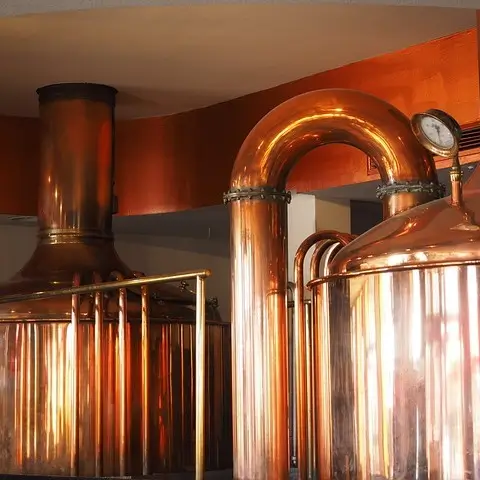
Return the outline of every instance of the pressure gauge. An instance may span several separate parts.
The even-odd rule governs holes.
[[[435,154],[444,157],[451,157],[458,154],[459,147],[459,143],[461,136],[461,128],[454,118],[440,110],[432,109],[423,113],[415,114],[412,118],[411,123],[413,131],[419,141],[426,149]]]

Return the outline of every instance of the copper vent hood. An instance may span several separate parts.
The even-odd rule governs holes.
[[[98,306],[91,295],[80,296],[77,353],[72,360],[71,334],[72,297],[61,297],[2,305],[0,313],[0,474],[72,475],[89,476],[142,474],[142,449],[150,452],[150,473],[186,471],[192,468],[194,460],[194,410],[195,295],[183,285],[157,287],[149,302],[150,334],[150,372],[147,386],[143,385],[139,356],[141,292],[133,288],[125,291],[124,312],[120,312],[118,292],[104,296],[102,304],[105,321],[101,330],[102,383],[95,382],[93,317]],[[140,275],[125,265],[116,253],[112,231],[114,120],[116,89],[104,85],[76,83],[51,85],[38,89],[42,132],[38,219],[39,230],[37,247],[27,264],[8,282],[0,286],[0,297],[130,278]],[[215,305],[208,302],[206,338],[206,397],[205,462],[207,469],[220,469],[231,466],[230,324],[221,321]],[[146,447],[142,443],[140,416],[143,412],[138,393],[142,387],[149,389],[151,400],[148,415],[151,433]],[[72,412],[71,361],[78,366],[78,399]],[[120,350],[118,320],[120,314],[128,316],[123,355]],[[118,375],[120,363],[127,373],[124,398],[119,399]],[[93,423],[102,422],[102,437],[95,439]]]

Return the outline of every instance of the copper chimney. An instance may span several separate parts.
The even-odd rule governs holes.
[[[135,475],[147,473],[179,472],[191,469],[194,462],[194,399],[195,297],[185,286],[156,288],[149,302],[150,334],[150,357],[149,380],[143,385],[139,348],[140,340],[141,290],[132,288],[120,293],[105,294],[100,304],[90,294],[79,297],[77,349],[72,357],[72,297],[61,297],[4,305],[0,312],[0,473],[6,474],[97,476]],[[114,113],[116,89],[103,85],[76,83],[45,86],[38,90],[42,131],[38,245],[31,258],[10,282],[0,286],[0,296],[30,293],[139,276],[122,262],[115,250],[112,231],[113,183]],[[214,305],[207,306],[205,464],[208,469],[221,469],[231,465],[230,327],[222,322]],[[149,390],[149,444],[141,434],[142,405],[138,391]],[[95,336],[93,319],[99,308],[103,311],[104,321],[99,335]],[[126,330],[119,333],[119,316],[127,317]],[[102,368],[96,370],[94,358],[100,351]],[[125,379],[118,378],[121,369],[127,373]],[[78,393],[72,390],[73,382],[78,386]],[[98,420],[100,429],[93,426]]]

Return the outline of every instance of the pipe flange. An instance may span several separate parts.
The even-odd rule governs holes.
[[[277,190],[276,188],[267,186],[265,187],[243,188],[231,189],[223,195],[223,199],[224,205],[234,201],[251,200],[255,199],[262,200],[284,201],[290,204],[291,198],[291,192],[283,190]]]
[[[418,181],[395,182],[387,185],[381,185],[377,187],[376,198],[382,199],[386,196],[401,193],[424,193],[432,195],[438,198],[444,197],[446,190],[445,185],[441,184],[437,184],[432,182],[428,183]]]

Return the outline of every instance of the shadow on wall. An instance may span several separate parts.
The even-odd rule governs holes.
[[[383,208],[382,203],[378,202],[361,201],[351,200],[350,205],[351,231],[352,235],[361,235],[383,221]]]
[[[207,297],[217,297],[219,301],[219,308],[223,319],[230,320],[230,265],[228,241],[214,240],[195,240],[187,238],[182,238],[140,235],[124,235],[116,235],[116,248],[123,261],[134,270],[141,271],[148,275],[173,273],[181,271],[206,268],[212,270],[212,277],[207,281],[206,290]],[[36,244],[37,226],[22,226],[0,225],[0,281],[6,281],[22,268],[33,252]]]

